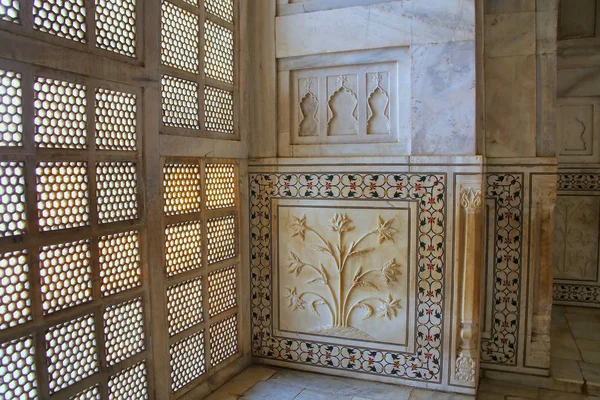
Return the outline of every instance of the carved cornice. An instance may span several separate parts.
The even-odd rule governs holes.
[[[472,210],[476,210],[481,207],[483,202],[482,197],[482,193],[481,189],[470,187],[461,189],[461,203],[462,207],[469,211]]]

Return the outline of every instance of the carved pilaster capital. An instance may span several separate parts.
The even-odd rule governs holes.
[[[481,207],[483,203],[482,192],[479,188],[468,187],[461,189],[461,203],[462,207],[469,211],[477,210]]]
[[[475,378],[477,361],[475,357],[469,357],[461,355],[456,359],[455,372],[455,378],[458,380],[468,382],[474,382]]]
[[[534,190],[535,202],[540,205],[544,207],[554,207],[557,197],[557,185],[545,185],[543,186],[539,186]]]

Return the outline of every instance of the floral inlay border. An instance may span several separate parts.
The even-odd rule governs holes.
[[[558,173],[558,191],[595,191],[600,190],[600,173]]]
[[[595,304],[600,305],[600,287],[577,284],[561,284],[553,284],[553,300],[558,301],[562,301],[582,303]]]
[[[494,200],[495,205],[494,238],[495,243],[494,254],[489,256],[494,258],[494,276],[493,297],[487,301],[493,301],[493,323],[491,339],[482,339],[481,348],[481,361],[509,365],[516,365],[519,323],[521,274],[522,268],[523,200],[522,193],[523,173],[513,173],[511,174],[487,174],[486,198]]]
[[[386,375],[432,382],[441,382],[443,331],[443,311],[446,224],[445,211],[446,175],[389,173],[375,174],[354,173],[310,174],[297,173],[289,174],[280,173],[260,174],[250,174],[250,225],[252,292],[252,330],[253,354],[259,357],[369,373]],[[273,269],[271,250],[272,198],[385,199],[418,202],[418,260],[416,350],[415,354],[375,350],[366,348],[298,340],[274,336],[272,322],[272,273]]]

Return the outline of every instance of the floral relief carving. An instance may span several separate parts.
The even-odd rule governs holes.
[[[476,362],[475,358],[471,357],[459,356],[456,361],[455,378],[462,381],[469,382],[473,382],[475,378],[475,374]]]
[[[393,219],[384,220],[381,216],[377,217],[376,226],[360,235],[357,240],[348,241],[344,235],[356,229],[351,219],[344,213],[335,213],[327,227],[337,235],[337,243],[333,243],[321,232],[307,224],[305,215],[298,217],[293,216],[289,227],[290,237],[295,237],[304,242],[304,246],[312,251],[317,256],[326,256],[317,263],[306,259],[301,259],[299,255],[290,250],[288,258],[288,272],[301,279],[296,282],[304,284],[300,290],[296,287],[285,287],[289,307],[294,311],[303,310],[308,306],[313,313],[320,316],[319,307],[329,310],[331,318],[331,325],[317,328],[319,334],[333,334],[362,339],[373,339],[368,334],[353,326],[350,321],[350,317],[355,311],[363,310],[362,321],[373,316],[390,320],[397,316],[397,310],[401,308],[400,299],[394,297],[391,292],[384,293],[386,288],[391,282],[398,282],[398,278],[401,274],[401,267],[394,258],[381,261],[380,266],[364,266],[360,261],[360,256],[377,252],[378,247],[365,245],[365,240],[370,236],[376,236],[378,246],[387,241],[393,242],[397,230],[392,226]],[[309,288],[319,286],[326,289],[324,295]],[[351,276],[351,285],[344,285]],[[375,295],[364,293],[369,292]]]
[[[598,266],[598,232],[600,201],[595,197],[584,197],[560,196],[557,201],[555,227],[555,278],[564,279],[596,280]]]
[[[466,188],[461,191],[461,203],[462,207],[468,210],[474,210],[482,206],[482,194],[481,190],[472,188]]]
[[[365,173],[254,173],[250,175],[250,229],[252,281],[252,329],[253,353],[257,357],[347,371],[352,371],[431,382],[442,382],[443,345],[446,332],[441,329],[445,325],[444,314],[446,209],[446,174]],[[271,252],[274,217],[274,199],[320,199],[324,200],[347,199],[366,201],[411,201],[417,205],[416,298],[413,306],[416,312],[414,330],[416,338],[414,351],[402,352],[391,349],[375,349],[367,345],[334,344],[314,339],[291,337],[277,330],[275,324],[274,303],[280,300],[274,298],[273,269],[284,267],[287,271],[288,265],[278,265]],[[289,299],[283,298],[280,308],[288,309]],[[298,228],[298,236],[292,239],[302,244],[300,237],[302,230]],[[329,312],[320,305],[319,312],[324,316]],[[302,212],[295,215],[302,221]],[[288,257],[285,251],[281,256]],[[396,240],[395,247],[401,240]],[[399,311],[405,312],[407,307]]]

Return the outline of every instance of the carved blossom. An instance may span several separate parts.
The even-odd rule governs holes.
[[[379,299],[381,305],[377,308],[378,313],[377,316],[382,318],[386,317],[390,321],[392,317],[396,317],[397,313],[397,309],[401,308],[399,299],[393,299],[393,298],[390,292],[386,300]]]
[[[304,241],[305,237],[306,227],[306,217],[305,215],[300,218],[294,217],[292,217],[293,219],[289,226],[292,232],[291,238],[292,237],[298,236]]]
[[[381,218],[381,216],[378,216],[378,226],[375,231],[379,234],[378,239],[379,244],[381,244],[387,240],[394,242],[394,236],[397,230],[392,227],[393,219],[386,221]]]
[[[329,227],[335,232],[342,233],[353,230],[354,226],[352,225],[352,221],[348,218],[346,214],[340,214],[336,213],[330,221]]]
[[[389,260],[382,266],[381,271],[384,280],[388,285],[391,281],[398,282],[397,277],[401,275],[400,266],[401,265],[397,264],[395,258]]]
[[[306,304],[306,303],[302,298],[302,294],[298,295],[297,290],[294,286],[294,288],[286,288],[286,289],[288,293],[286,296],[289,302],[288,305],[291,309],[292,307],[294,312],[298,309],[304,309]]]

